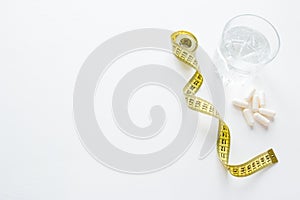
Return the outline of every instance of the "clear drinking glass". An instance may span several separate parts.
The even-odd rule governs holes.
[[[255,76],[260,69],[275,58],[280,48],[280,39],[278,33],[272,24],[264,18],[250,14],[243,14],[245,15],[240,15],[233,18],[226,24],[223,31],[221,40],[214,59],[219,72],[225,83],[228,83],[234,80],[243,81],[248,78]]]

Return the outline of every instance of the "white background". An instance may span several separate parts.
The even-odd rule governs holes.
[[[164,1],[160,0],[142,1],[102,1],[96,0],[74,1],[2,0],[0,4],[0,200],[71,199],[124,199],[137,200],[170,199],[174,200],[189,199],[263,199],[295,199],[299,194],[299,128],[299,65],[300,27],[299,0],[264,0],[188,1]],[[104,41],[119,33],[139,28],[160,28],[173,30],[184,29],[189,30],[197,35],[200,45],[212,56],[217,45],[223,26],[232,16],[245,13],[259,14],[271,21],[279,31],[282,44],[278,57],[263,70],[260,81],[254,84],[259,88],[266,90],[268,106],[279,113],[267,131],[258,125],[251,131],[245,124],[240,112],[232,107],[229,102],[232,97],[243,96],[239,91],[246,89],[234,86],[227,90],[226,119],[230,125],[232,133],[232,162],[242,162],[272,146],[279,157],[279,163],[261,173],[242,179],[231,177],[221,166],[214,151],[204,160],[197,160],[201,142],[199,137],[185,155],[171,167],[156,173],[138,176],[119,173],[103,166],[93,159],[82,146],[74,128],[72,109],[72,93],[77,74],[82,64],[91,51]]]

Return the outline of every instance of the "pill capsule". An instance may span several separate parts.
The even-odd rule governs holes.
[[[254,124],[254,120],[252,112],[250,109],[244,109],[243,111],[243,115],[248,125],[252,127]]]
[[[263,91],[259,92],[259,96],[258,94],[259,98],[259,107],[264,107],[265,105],[265,93]]]
[[[249,93],[247,97],[246,96],[246,101],[251,102],[254,94],[255,94],[256,90],[254,87]]]
[[[254,113],[254,115],[253,116],[256,121],[262,125],[266,127],[268,127],[268,126],[270,122],[271,121],[259,113]]]
[[[272,110],[264,108],[259,108],[258,112],[263,115],[267,117],[273,118],[276,114],[276,112]]]
[[[259,96],[255,94],[253,97],[252,104],[252,108],[253,112],[257,112],[259,107]]]
[[[235,99],[232,101],[233,105],[234,105],[240,108],[247,108],[249,106],[248,102],[242,100],[236,99]]]

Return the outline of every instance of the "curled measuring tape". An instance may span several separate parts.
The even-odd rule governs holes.
[[[187,106],[191,109],[211,116],[217,118],[219,121],[218,133],[217,146],[217,151],[219,159],[225,168],[234,176],[239,177],[243,177],[248,176],[266,167],[278,162],[275,154],[273,150],[271,149],[261,154],[242,164],[236,165],[232,165],[228,164],[229,155],[230,149],[230,132],[228,127],[214,106],[209,102],[195,95],[201,86],[203,82],[203,77],[200,72],[198,68],[198,63],[194,54],[198,46],[197,38],[191,33],[186,31],[177,31],[172,34],[171,37],[173,49],[173,53],[178,59],[186,64],[191,67],[195,69],[195,73],[185,86],[183,90],[185,97]]]

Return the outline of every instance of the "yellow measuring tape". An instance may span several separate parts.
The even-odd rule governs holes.
[[[191,67],[195,69],[195,73],[185,86],[183,89],[185,96],[187,106],[191,109],[214,117],[218,119],[219,123],[217,145],[217,150],[218,156],[221,162],[226,169],[234,176],[239,177],[243,177],[248,176],[266,167],[278,162],[275,154],[271,148],[269,150],[261,154],[242,164],[236,165],[232,165],[228,164],[229,155],[230,149],[230,132],[228,127],[214,106],[209,102],[195,95],[201,86],[203,82],[203,77],[200,72],[198,68],[198,64],[194,53],[198,47],[198,43],[196,37],[192,33],[185,31],[177,31],[172,34],[171,37],[173,49],[173,53],[178,59],[186,64]]]

